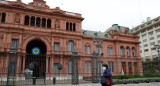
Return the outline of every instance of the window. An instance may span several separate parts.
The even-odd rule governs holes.
[[[87,45],[85,45],[84,47],[85,51],[84,49],[86,55],[87,53]]]
[[[155,45],[155,42],[151,42],[150,45]]]
[[[90,46],[88,46],[88,54],[90,54]]]
[[[126,51],[127,56],[129,56],[129,48],[127,46]]]
[[[145,44],[144,47],[148,47],[148,44]]]
[[[124,49],[121,45],[120,50],[121,56],[124,56]]]
[[[148,49],[145,49],[144,52],[148,52]]]
[[[156,30],[156,33],[159,33],[160,32],[160,28],[159,30]]]
[[[98,33],[94,33],[94,36],[98,36]]]
[[[70,23],[66,22],[66,29],[68,32],[69,28],[69,24]]]
[[[88,71],[87,64],[89,63],[85,62],[85,73],[89,72]]]
[[[136,49],[132,48],[132,56],[135,56],[135,50]]]
[[[2,13],[2,15],[1,22],[4,23],[6,19],[6,13]]]
[[[114,72],[114,62],[109,61],[108,64],[108,66],[111,72]]]
[[[85,73],[91,73],[91,63],[89,62],[85,62]]]
[[[24,25],[29,25],[29,16],[25,16],[25,20]]]
[[[54,51],[59,51],[59,43],[54,43]]]
[[[91,73],[91,63],[89,61],[88,66],[88,72]]]
[[[87,35],[87,31],[83,31],[83,35]]]
[[[36,26],[39,27],[40,27],[40,24],[41,20],[39,16],[36,20]]]
[[[160,35],[157,35],[157,38],[160,38]]]
[[[30,26],[35,26],[35,17],[32,16],[31,19]]]
[[[145,38],[146,36],[146,34],[142,35],[142,38]]]
[[[112,48],[108,48],[108,55],[113,55],[113,49]]]
[[[152,48],[150,49],[152,50],[156,50],[156,48],[154,47]]]
[[[105,37],[108,38],[109,37],[108,34],[105,34]]]
[[[153,35],[153,31],[151,32],[149,32],[148,35],[151,36]]]
[[[84,48],[84,53],[86,54],[90,54],[90,46],[85,45]]]
[[[16,67],[16,63],[14,62],[10,62],[10,66],[9,70],[10,74],[14,74],[16,71],[15,72]]]
[[[72,62],[71,59],[68,63],[68,73],[72,73]]]
[[[54,63],[54,73],[57,74],[59,73],[58,67],[58,63]]]
[[[42,27],[45,28],[46,26],[46,19],[44,17],[42,20]]]
[[[12,48],[18,48],[18,39],[13,39],[12,42]]]
[[[150,40],[154,40],[154,37],[151,37]]]
[[[51,19],[47,19],[47,28],[51,28],[51,23],[52,23]]]
[[[98,72],[101,71],[101,74],[103,72],[102,65],[101,61],[100,63],[100,67],[99,65],[99,61],[98,64]],[[100,69],[101,69],[101,70],[100,71]]]
[[[147,42],[147,39],[144,39],[143,42]]]
[[[76,31],[76,25],[77,24],[73,23],[73,31]]]
[[[72,52],[74,48],[74,46],[73,41],[69,41],[68,44],[68,51]]]

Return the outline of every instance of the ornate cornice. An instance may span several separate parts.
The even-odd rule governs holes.
[[[35,13],[48,15],[53,16],[59,16],[67,18],[74,19],[82,21],[84,20],[84,18],[76,16],[67,15],[66,16],[65,11],[59,10],[61,9],[57,10],[56,11],[57,7],[55,10],[53,9],[54,10],[50,9],[46,9],[49,10],[51,11],[44,11],[45,9],[41,10],[43,9],[37,9],[27,8],[27,5],[23,4],[14,4],[10,5],[8,4],[4,4],[0,3],[0,7],[3,8],[11,9],[12,10],[16,10],[14,9],[24,11],[24,9],[26,13],[27,11],[30,12],[34,12]]]

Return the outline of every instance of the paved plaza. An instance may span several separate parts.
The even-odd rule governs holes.
[[[160,86],[160,81],[159,83],[155,82],[151,83],[146,83],[132,84],[123,84],[111,85],[114,86]],[[101,84],[93,83],[89,83],[91,84],[80,84],[76,86],[101,86]],[[58,86],[75,86],[77,85],[73,85],[67,84],[69,85],[65,84],[62,84],[64,85],[55,85]]]
[[[123,84],[111,85],[114,86],[160,86],[160,82],[156,83],[158,82],[155,82],[151,83],[146,83],[132,84]],[[97,83],[89,83],[85,84],[74,85],[68,84],[63,84],[49,85],[32,85],[35,86],[101,86],[101,84]],[[24,86],[26,86],[25,84]],[[30,84],[29,86],[31,86]]]

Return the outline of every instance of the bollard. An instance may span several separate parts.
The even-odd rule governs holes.
[[[33,77],[33,85],[36,85],[36,77]]]
[[[57,78],[53,77],[53,82],[54,86],[56,83],[56,79]]]

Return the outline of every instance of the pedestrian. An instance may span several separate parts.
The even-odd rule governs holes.
[[[104,73],[103,73],[101,82],[102,86],[111,86],[112,84],[112,73],[111,75],[109,68],[108,70],[108,65],[107,64],[103,64],[104,69]]]

